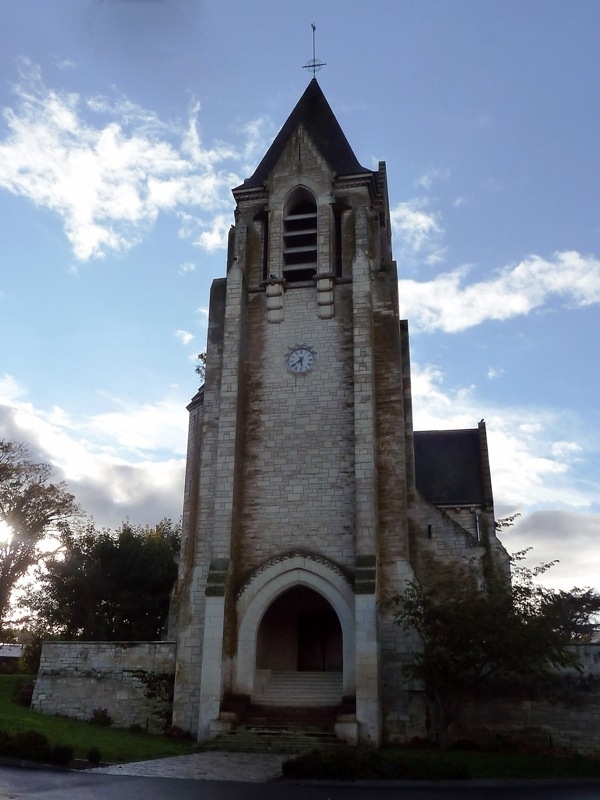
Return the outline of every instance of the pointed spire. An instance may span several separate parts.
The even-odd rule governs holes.
[[[360,165],[328,103],[316,79],[313,76],[305,91],[252,176],[244,181],[240,188],[252,188],[264,185],[269,174],[279,159],[287,143],[299,125],[303,124],[314,143],[337,175],[349,175],[373,172]]]

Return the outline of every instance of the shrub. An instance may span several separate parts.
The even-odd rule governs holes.
[[[170,738],[184,740],[190,740],[190,742],[194,738],[190,732],[184,730],[176,725],[169,725],[164,730],[164,735]]]
[[[31,704],[34,688],[34,681],[27,681],[20,686],[18,694],[18,703],[23,706],[29,708]]]
[[[144,731],[143,727],[138,723],[134,723],[129,726],[129,731],[135,733],[143,733]]]
[[[103,727],[109,727],[112,723],[112,719],[107,710],[103,708],[97,708],[93,710],[91,722],[96,725]]]
[[[67,745],[56,744],[52,747],[47,737],[43,734],[34,730],[23,731],[12,735],[0,729],[0,756],[5,756],[34,761],[49,763],[59,766],[69,766],[73,758],[74,753],[73,748]]]
[[[50,763],[59,766],[68,767],[73,759],[74,751],[71,746],[58,744],[52,748],[50,756]]]
[[[20,677],[14,682],[11,693],[11,698],[13,702],[26,707],[30,706],[35,683],[31,678]]]
[[[416,749],[435,749],[435,743],[428,739],[423,737],[415,736],[410,740],[410,747]]]
[[[0,756],[12,756],[14,753],[14,737],[5,731],[0,729]]]
[[[479,742],[471,739],[466,738],[458,739],[451,744],[449,748],[450,750],[469,751],[478,751],[482,749]]]
[[[88,762],[93,765],[97,765],[101,763],[102,757],[101,752],[98,747],[94,746],[88,750],[87,757]]]
[[[29,730],[17,733],[14,737],[14,757],[36,761],[49,762],[51,754],[51,747],[48,738],[43,734],[34,730]]]
[[[51,637],[41,632],[36,632],[28,643],[24,647],[18,662],[19,671],[30,675],[34,675],[38,672],[40,664],[43,640]]]
[[[282,766],[283,776],[287,778],[348,780],[371,779],[427,780],[462,779],[470,777],[466,765],[453,763],[438,757],[411,757],[391,751],[366,749],[340,748],[334,751],[323,751],[315,750],[284,762]]]

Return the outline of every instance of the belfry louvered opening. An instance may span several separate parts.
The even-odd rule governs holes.
[[[317,204],[311,193],[304,189],[299,189],[293,196],[285,209],[283,221],[284,234],[283,251],[283,274],[286,282],[299,282],[312,280],[317,271]]]

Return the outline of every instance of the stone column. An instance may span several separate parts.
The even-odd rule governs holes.
[[[206,591],[205,606],[204,635],[203,639],[198,740],[203,741],[211,738],[211,726],[219,717],[222,686],[222,666],[225,599],[225,587],[229,563],[227,559],[215,559],[210,566]]]
[[[359,744],[379,746],[381,738],[381,722],[379,680],[379,644],[376,594],[370,594],[357,594],[355,598],[356,640],[356,664],[357,670],[356,693],[356,713],[358,725]]]
[[[356,570],[355,575],[356,673],[356,715],[359,728],[359,743],[378,745],[381,737],[381,720],[379,690],[379,644],[376,595],[377,579],[377,483],[376,460],[373,304],[371,282],[370,245],[368,211],[364,205],[356,213],[356,249],[353,266],[354,389]]]
[[[213,527],[210,533],[210,566],[206,584],[198,730],[198,740],[209,738],[211,727],[217,728],[224,681],[223,662],[223,649],[225,622],[225,598],[229,572],[229,562],[240,488],[241,474],[237,467],[243,444],[243,351],[245,344],[246,306],[246,291],[245,268],[247,228],[238,221],[235,234],[235,258],[228,270],[227,278],[223,344],[223,355],[219,397],[218,422],[218,438],[213,502]]]

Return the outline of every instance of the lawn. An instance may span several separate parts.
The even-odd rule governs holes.
[[[108,727],[100,727],[88,722],[81,722],[61,717],[42,714],[18,704],[13,698],[16,686],[24,680],[22,676],[0,675],[0,729],[12,734],[22,731],[34,730],[46,735],[52,744],[70,745],[74,749],[75,759],[85,759],[90,748],[97,747],[101,752],[103,762],[120,763],[193,753],[193,743],[160,736],[156,736]]]

